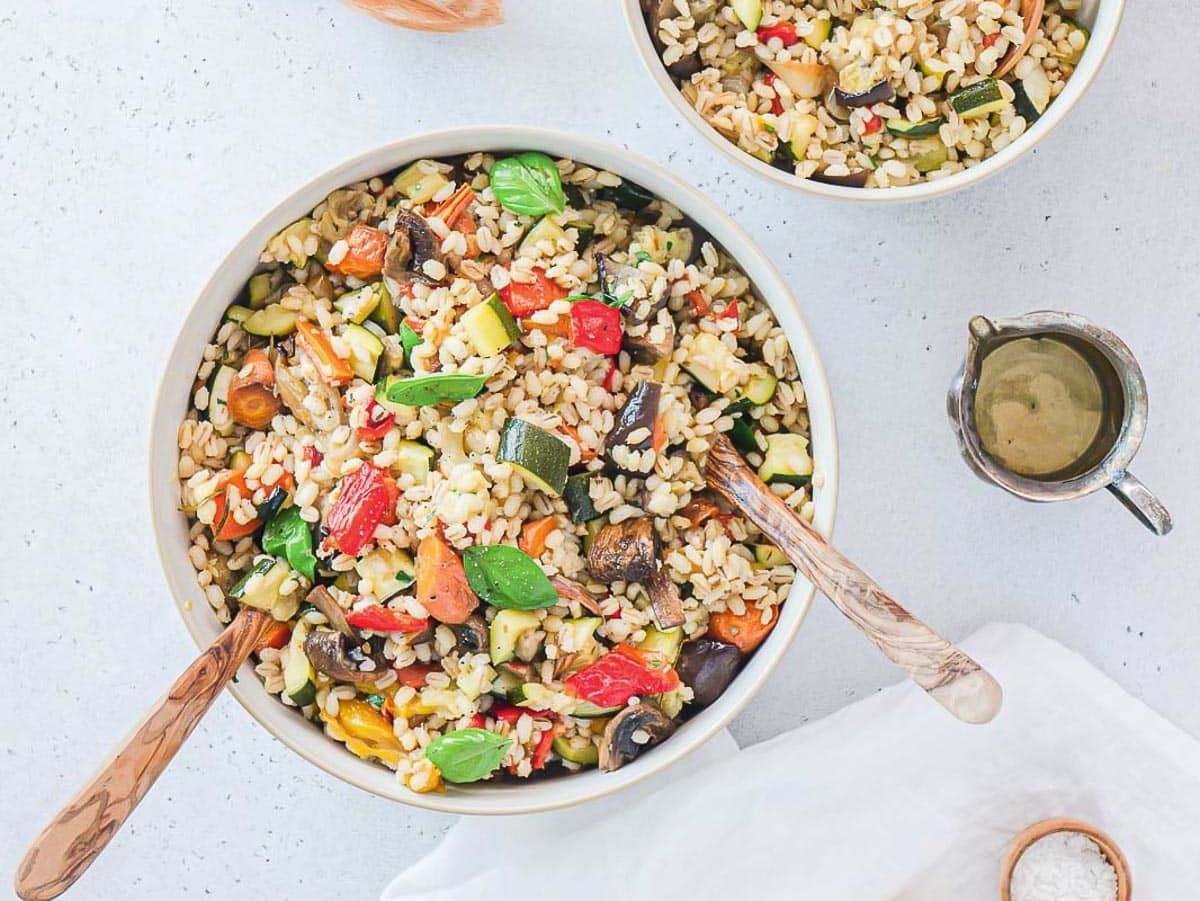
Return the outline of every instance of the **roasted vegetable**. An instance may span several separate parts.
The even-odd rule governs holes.
[[[675,667],[683,683],[693,690],[693,704],[704,708],[713,703],[723,692],[735,676],[741,664],[742,654],[735,645],[708,638],[687,641],[682,645]]]
[[[389,661],[382,655],[382,639],[375,639],[359,643],[339,632],[321,629],[310,632],[304,640],[304,654],[317,670],[339,681],[352,682],[372,682],[389,673]]]
[[[386,252],[382,269],[384,275],[400,283],[415,280],[434,285],[440,280],[431,277],[425,270],[425,263],[430,261],[443,262],[439,240],[425,219],[410,210],[402,210],[397,215],[396,226]]]
[[[248,351],[243,358],[241,368],[229,383],[227,397],[228,411],[233,420],[239,424],[254,429],[264,429],[280,411],[283,405],[273,390],[275,379],[273,369],[265,351],[256,347]]]
[[[895,89],[886,78],[881,78],[872,67],[864,64],[851,64],[839,71],[837,87],[835,91],[838,102],[849,108],[864,107],[883,102],[888,102],[895,98]]]
[[[764,641],[778,620],[779,611],[778,607],[771,607],[767,622],[763,622],[763,611],[751,604],[747,604],[744,614],[736,614],[730,611],[717,612],[712,614],[709,621],[709,636],[720,641],[734,645],[743,654],[750,654]]]
[[[462,561],[447,542],[434,533],[423,538],[418,547],[416,565],[416,596],[419,603],[437,620],[450,624],[460,624],[466,621],[478,606],[479,601],[467,580]]]
[[[604,454],[608,461],[616,465],[612,457],[613,450],[618,447],[626,447],[636,451],[643,451],[651,447],[653,433],[659,414],[662,385],[651,381],[642,381],[635,386],[617,414],[615,423],[605,439]],[[646,434],[633,444],[629,442],[630,435],[643,430]]]
[[[675,731],[675,723],[657,708],[646,704],[638,704],[627,707],[612,718],[606,727],[600,741],[598,758],[600,769],[604,771],[614,771],[634,759],[644,750],[663,741]]]
[[[643,517],[625,520],[618,524],[605,524],[596,535],[587,554],[589,568],[593,576],[599,581],[604,583],[621,580],[642,582],[658,568],[659,540],[650,517]]]

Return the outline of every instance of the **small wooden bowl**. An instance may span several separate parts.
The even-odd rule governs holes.
[[[1058,817],[1039,821],[1027,827],[1013,839],[1001,873],[1000,882],[1000,901],[1011,901],[1011,883],[1016,865],[1022,854],[1035,842],[1051,834],[1061,832],[1078,832],[1094,840],[1116,872],[1117,880],[1116,901],[1130,901],[1132,883],[1129,865],[1122,851],[1108,835],[1090,824],[1077,819]]]

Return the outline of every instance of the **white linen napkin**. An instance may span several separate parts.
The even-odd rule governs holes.
[[[1052,816],[1073,816],[1092,822],[1112,836],[1129,858],[1137,897],[1155,899],[1195,898],[1200,880],[1200,744],[1126,693],[1078,655],[1023,625],[988,625],[963,644],[967,651],[994,673],[1005,689],[1004,709],[986,726],[961,725],[906,681],[817,722],[732,754],[727,732],[660,780],[576,809],[506,818],[463,818],[434,852],[398,876],[383,892],[384,901],[495,897],[592,899],[800,898],[821,901],[967,901],[996,898],[999,867],[1011,836],[1033,821]]]

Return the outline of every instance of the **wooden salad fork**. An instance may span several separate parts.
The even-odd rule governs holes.
[[[1044,12],[1045,0],[1022,0],[1021,10],[1024,23],[1024,39],[1021,44],[1012,46],[1001,61],[993,75],[997,78],[1002,77],[1012,70],[1028,51],[1032,45],[1034,37],[1040,27]]]
[[[61,895],[87,870],[158,778],[216,698],[273,623],[271,615],[244,605],[231,623],[184,672],[126,740],[39,834],[18,866],[14,883],[17,895],[25,901],[48,901]]]
[[[743,512],[789,559],[796,569],[833,602],[888,658],[906,671],[911,679],[958,719],[971,724],[983,724],[994,718],[1001,708],[1002,691],[996,680],[977,663],[906,610],[771,491],[732,446],[723,433],[714,438],[703,473],[709,487]]]

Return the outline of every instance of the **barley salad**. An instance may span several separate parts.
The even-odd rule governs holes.
[[[773,627],[795,574],[780,552],[704,490],[699,465],[715,432],[726,432],[778,494],[807,519],[813,515],[805,392],[785,336],[736,264],[675,208],[612,172],[532,152],[419,160],[393,173],[341,188],[267,242],[259,267],[205,349],[179,436],[178,473],[198,583],[219,619],[227,622],[241,603],[270,611],[277,622],[255,653],[264,687],[358,756],[389,766],[415,792],[457,783],[619,767],[670,735],[682,719],[716,700]]]
[[[1081,58],[1089,38],[1088,30],[1071,18],[1081,0],[1050,1],[1026,55],[1002,78],[995,74],[1007,52],[1025,40],[1020,0],[815,0],[806,4],[775,0],[642,0],[649,33],[662,61],[687,102],[723,137],[759,160],[801,177],[848,187],[895,187],[946,177],[992,156],[1019,138],[1061,92]]]

